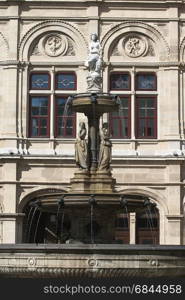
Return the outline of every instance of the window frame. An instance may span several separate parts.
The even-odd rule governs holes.
[[[50,72],[46,71],[32,71],[31,73],[30,71],[29,78],[29,92],[32,91],[41,91],[39,90],[44,91],[51,91],[51,76]],[[32,86],[31,81],[32,83],[32,75],[35,75],[33,74],[38,75],[48,75],[49,77],[48,88],[34,88],[33,90]]]
[[[124,72],[118,71],[119,72],[114,71],[112,72],[110,72],[109,76],[109,80],[108,87],[109,91],[115,91],[120,92],[127,91],[131,91],[131,75],[129,71],[122,71]],[[111,75],[116,75],[114,74],[123,75],[129,75],[129,85],[128,89],[112,89],[111,86]]]
[[[157,139],[157,122],[158,118],[157,111],[157,95],[151,95],[147,94],[141,95],[142,94],[137,94],[135,97],[135,135],[137,139]],[[154,136],[149,137],[149,136],[146,135],[141,137],[140,135],[139,137],[139,128],[138,123],[139,125],[139,120],[142,119],[147,120],[152,118],[146,117],[142,118],[139,117],[139,101],[136,100],[139,98],[153,98],[155,106],[155,113],[153,118],[152,119],[154,120]]]
[[[141,91],[139,92],[149,91],[149,92],[153,91],[157,91],[157,77],[156,72],[149,72],[145,71],[147,72],[141,71],[143,72],[136,72],[135,77],[134,75],[135,79],[134,77],[135,85],[135,91]],[[138,87],[138,83],[137,76],[140,75],[154,75],[155,81],[155,85],[154,89],[139,89]]]
[[[128,118],[122,117],[121,117],[118,115],[117,117],[112,117],[112,113],[109,113],[109,117],[110,131],[111,135],[112,135],[113,122],[115,118],[116,119],[119,120],[119,132],[121,132],[121,120],[126,119],[128,120],[128,135],[127,137],[123,137],[120,133],[119,136],[111,136],[111,138],[114,139],[125,139],[123,140],[130,139],[131,137],[131,95],[127,94],[129,95],[124,95],[120,94],[122,95],[117,95],[121,98],[125,98],[128,99],[128,109],[129,115],[128,113]],[[119,110],[118,113],[119,114]]]
[[[54,97],[54,137],[57,138],[75,138],[76,136],[76,114],[77,113],[73,112],[73,117],[71,117],[72,119],[73,128],[73,132],[72,136],[66,136],[68,135],[60,136],[56,133],[58,133],[58,124],[57,119],[58,121],[59,116],[57,116],[57,111],[58,111],[57,107],[58,107],[56,99],[59,98],[63,97],[67,99],[70,95],[64,94],[55,94]],[[65,130],[66,132],[66,127]]]
[[[72,71],[57,71],[56,73],[55,71],[54,78],[54,87],[55,91],[73,91],[77,90],[77,77],[76,72]],[[67,88],[63,89],[65,88],[57,88],[57,82],[56,78],[58,74],[67,74],[67,75],[69,74],[74,75],[75,79],[75,83],[74,88],[71,89]]]
[[[30,94],[29,97],[29,129],[28,134],[29,132],[29,138],[49,138],[50,136],[50,119],[51,107],[50,109],[51,101],[51,95],[35,94]],[[47,125],[47,135],[45,136],[41,135],[35,136],[31,134],[32,130],[32,104],[31,106],[32,101],[32,97],[44,97],[48,98],[48,108]],[[40,132],[40,128],[39,126],[39,130]]]

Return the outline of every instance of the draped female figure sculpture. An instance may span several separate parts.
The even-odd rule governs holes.
[[[86,135],[87,132],[86,127],[84,122],[80,122],[79,125],[80,129],[78,133],[78,138],[75,143],[75,157],[76,163],[80,170],[81,169],[87,169],[87,143],[85,139]]]
[[[101,91],[102,75],[101,77],[102,63],[102,50],[97,34],[93,33],[92,35],[91,33],[91,41],[89,45],[89,53],[86,63],[85,61],[85,66],[88,68],[89,72],[87,78],[88,90],[90,91],[94,91],[96,92]]]
[[[108,123],[103,123],[102,130],[100,131],[100,135],[101,141],[100,146],[99,157],[98,170],[103,171],[110,171],[111,154],[112,144],[110,140],[110,136],[108,127]]]

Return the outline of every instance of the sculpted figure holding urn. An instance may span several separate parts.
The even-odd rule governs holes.
[[[99,157],[98,170],[103,171],[110,171],[111,154],[112,144],[110,140],[110,136],[108,127],[108,123],[103,123],[102,129],[100,133],[101,142],[100,145]]]
[[[87,132],[86,127],[84,122],[80,122],[79,125],[80,129],[78,133],[78,138],[75,143],[75,158],[77,166],[81,169],[87,169],[87,143],[85,139],[86,135]]]

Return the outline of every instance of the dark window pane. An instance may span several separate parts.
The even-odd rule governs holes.
[[[44,136],[44,137],[48,135],[49,117],[49,101],[47,97],[41,96],[33,96],[31,99],[31,128],[30,132],[31,136]]]
[[[119,111],[119,116],[126,117],[128,118],[128,108],[129,110],[128,103],[128,99],[121,99],[121,101]]]
[[[150,137],[154,136],[154,120],[153,119],[149,119],[148,122],[148,129],[147,127],[148,131],[147,129],[148,133],[148,136],[152,136]]]
[[[147,115],[149,117],[154,117],[155,115],[155,108],[150,108],[149,110],[148,108]]]
[[[114,112],[110,114],[111,132],[113,138],[125,138],[129,137],[130,132],[129,134],[130,115],[130,106],[129,99],[126,97],[122,98],[120,98],[120,105],[119,110],[118,112]]]
[[[59,116],[63,116],[65,107],[65,104],[67,99],[65,98],[57,98],[56,100],[57,114]]]
[[[48,107],[42,106],[44,107],[40,107],[40,115],[47,115],[48,113]]]
[[[129,90],[130,88],[130,75],[128,74],[114,73],[110,75],[110,89],[113,90]]]
[[[150,97],[141,98],[143,97],[139,97],[135,100],[137,101],[137,106],[136,104],[137,110],[137,114],[136,127],[139,139],[140,138],[144,137],[149,138],[155,138],[156,136],[156,127],[157,123],[156,116],[157,116],[156,109],[156,99],[151,97],[149,98]]]
[[[136,88],[140,90],[156,90],[156,76],[153,74],[139,74],[137,75],[136,76]]]
[[[30,89],[49,89],[49,84],[50,86],[49,81],[50,81],[49,74],[31,74],[31,84]]]
[[[32,107],[32,115],[39,115],[39,107]]]
[[[31,135],[34,136],[38,136],[38,119],[32,119],[32,130]]]
[[[120,119],[121,127],[122,135],[126,137],[128,136],[128,120],[126,119]]]
[[[64,123],[62,118],[58,118],[58,125],[59,127],[63,127],[63,123]]]
[[[76,88],[76,78],[75,74],[69,73],[61,73],[56,75],[56,89],[71,90],[77,89]]]
[[[40,131],[40,135],[42,136],[46,136],[47,134],[47,128],[41,128]]]
[[[142,239],[142,244],[154,244],[153,239]]]
[[[47,119],[43,119],[42,117],[40,124],[41,127],[47,127]]]
[[[72,127],[72,119],[71,118],[69,119],[68,117],[67,121],[67,125],[66,123],[67,127]]]
[[[68,128],[67,126],[66,131],[66,136],[72,136],[73,130],[72,128]]]
[[[119,119],[113,119],[112,122],[112,134],[114,137],[118,137],[119,135]]]
[[[47,115],[48,113],[48,101],[47,97],[32,97],[32,115]]]
[[[124,218],[126,217],[122,218],[117,218],[116,220],[115,227],[118,228],[128,228],[128,218]]]
[[[145,120],[141,119],[140,118],[139,125],[139,135],[140,137],[144,137],[145,135]]]
[[[75,135],[75,128],[73,128],[73,124],[75,121],[75,115],[69,108],[66,110],[65,104],[67,100],[67,97],[63,98],[62,97],[60,98],[56,98],[56,106],[55,110],[56,116],[56,136],[67,137],[74,137]]]

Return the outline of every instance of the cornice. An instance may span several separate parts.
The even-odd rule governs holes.
[[[92,5],[105,5],[103,4],[117,5],[119,6],[124,4],[125,7],[125,5],[142,4],[147,4],[147,6],[159,4],[164,4],[170,5],[168,4],[173,4],[177,5],[185,3],[185,0],[49,0],[0,0],[0,4],[13,5],[22,5],[23,3],[27,3],[37,5],[35,4],[41,5],[42,3],[46,4],[55,5],[62,3],[64,6],[64,4],[69,5],[69,3],[72,4],[82,4],[91,6]]]

